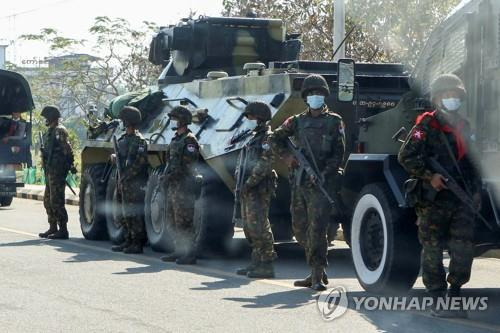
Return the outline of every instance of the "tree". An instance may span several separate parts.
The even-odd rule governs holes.
[[[22,35],[22,39],[42,42],[49,46],[51,52],[59,57],[49,58],[49,63],[54,65],[38,71],[32,80],[33,92],[36,101],[43,105],[50,104],[55,104],[66,110],[66,104],[70,102],[74,104],[73,110],[69,110],[70,115],[74,113],[75,109],[86,110],[91,105],[95,105],[102,109],[112,97],[120,95],[126,92],[140,90],[154,84],[162,68],[148,62],[148,49],[150,36],[159,28],[152,22],[143,22],[143,27],[136,29],[132,28],[129,22],[121,18],[112,19],[106,16],[95,17],[95,21],[89,31],[96,45],[89,45],[88,41],[75,39],[62,36],[55,30],[50,28],[43,29],[39,34]],[[85,54],[78,54],[73,51],[78,47],[91,49],[98,57]]]
[[[346,31],[354,30],[346,42],[346,56],[361,62],[402,62],[410,68],[414,66],[418,57],[418,50],[422,49],[432,29],[446,17],[452,8],[458,4],[461,0],[349,0],[346,5]],[[333,0],[223,0],[224,8],[223,16],[244,16],[251,10],[255,11],[259,17],[281,18],[286,23],[289,31],[302,33],[303,47],[302,59],[325,60],[329,61],[333,59],[333,39],[332,35],[333,19]]]
[[[83,117],[83,112],[88,110],[89,106],[94,105],[101,111],[109,104],[109,100],[126,92],[141,90],[155,83],[162,68],[152,65],[148,60],[148,49],[151,35],[158,30],[157,26],[150,22],[143,22],[143,26],[137,29],[131,27],[128,21],[120,18],[114,19],[103,17],[96,17],[94,23],[89,31],[94,43],[85,40],[81,40],[63,36],[56,30],[49,28],[42,29],[39,34],[31,34],[20,36],[25,40],[42,42],[49,47],[51,57],[47,58],[49,66],[34,69],[30,68],[11,68],[22,73],[29,81],[35,103],[39,110],[34,112],[33,132],[35,136],[41,131],[45,130],[44,121],[39,114],[44,105],[57,105],[61,110],[63,115],[64,123],[69,131],[71,144],[77,152],[80,147],[80,142],[86,138],[86,125]],[[74,51],[82,48],[90,50],[97,55],[79,54]]]

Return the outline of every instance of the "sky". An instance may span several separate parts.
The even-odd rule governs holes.
[[[222,11],[222,0],[140,0],[134,1],[112,0],[3,0],[0,4],[0,44],[11,44],[7,49],[7,61],[21,65],[23,60],[40,59],[49,55],[47,48],[39,43],[21,40],[17,40],[18,35],[39,33],[42,28],[50,27],[60,31],[62,36],[80,39],[89,39],[88,29],[92,24],[95,17],[100,16],[120,17],[129,20],[134,26],[139,27],[142,21],[150,21],[162,25],[175,24],[182,18],[188,16],[191,10],[196,11],[196,15],[219,16]]]

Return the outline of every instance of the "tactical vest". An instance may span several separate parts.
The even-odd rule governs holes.
[[[120,159],[121,165],[122,170],[126,170],[132,166],[136,161],[138,157],[139,152],[138,150],[142,140],[142,138],[136,134],[132,135],[124,135],[119,139],[118,144],[118,151]],[[146,171],[143,175],[138,175],[141,177],[147,175]]]
[[[254,136],[247,144],[245,147],[246,160],[245,177],[244,181],[246,181],[259,160],[264,152],[263,144],[265,144],[264,140],[268,132],[267,126],[266,128],[257,132]],[[268,145],[267,149],[270,149],[269,144],[265,143]],[[273,174],[271,173],[268,175],[270,176]]]
[[[186,145],[186,139],[190,136],[190,131],[174,138],[171,142],[169,146],[168,165],[168,169],[180,169],[182,170],[186,168],[183,162]],[[195,170],[184,170],[186,175],[194,175],[196,174]]]
[[[70,165],[69,156],[65,156],[64,153],[63,148],[56,136],[57,129],[50,127],[44,135],[43,139],[45,146],[45,150],[43,156],[42,156],[44,163],[46,169],[69,169]]]
[[[334,115],[324,114],[318,117],[304,116],[297,118],[297,131],[294,138],[298,146],[309,161],[313,165],[312,157],[314,158],[318,166],[320,172],[324,169],[327,159],[333,154],[333,146],[334,134],[339,121]]]

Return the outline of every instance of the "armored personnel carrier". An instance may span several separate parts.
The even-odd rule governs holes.
[[[159,186],[159,177],[165,166],[165,150],[174,134],[167,113],[177,105],[187,106],[194,114],[194,121],[190,128],[201,144],[203,183],[195,214],[198,246],[224,247],[233,235],[234,227],[232,223],[234,172],[237,155],[248,139],[254,125],[243,117],[243,110],[247,102],[258,100],[268,103],[272,111],[271,127],[276,128],[289,116],[302,112],[306,107],[300,95],[302,80],[311,73],[323,74],[333,92],[326,101],[330,108],[342,115],[346,124],[349,153],[358,150],[358,122],[395,107],[403,94],[409,91],[408,75],[399,64],[355,64],[347,59],[339,63],[305,61],[301,60],[299,35],[287,32],[283,21],[270,19],[201,17],[182,21],[177,25],[162,28],[151,42],[150,61],[165,67],[156,86],[146,91],[128,94],[113,101],[106,115],[114,119],[124,104],[136,105],[144,115],[140,130],[149,143],[148,151],[151,170],[146,190],[145,217],[148,239],[153,249],[161,251],[169,250],[171,243],[165,211],[165,186]],[[117,120],[95,122],[81,155],[83,172],[80,194],[80,215],[82,232],[87,239],[109,239],[119,243],[124,235],[116,223],[116,191],[114,171],[108,160],[113,150],[111,141],[113,136],[121,135],[122,130]],[[272,203],[270,218],[277,241],[287,241],[292,239],[289,211],[289,189],[286,167],[278,161],[276,167],[280,176],[277,195]],[[379,166],[357,163],[350,158],[348,163],[351,181],[357,171],[356,186],[346,187],[344,204],[347,208],[342,216],[332,217],[332,222],[341,219],[345,230],[350,230],[351,208],[355,204],[359,190],[370,180],[365,175],[383,173]],[[385,250],[392,256],[398,256],[399,252],[392,253],[393,248]],[[372,239],[373,243],[385,241]],[[399,269],[405,270],[404,262]]]

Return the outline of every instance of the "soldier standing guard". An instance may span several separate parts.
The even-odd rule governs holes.
[[[122,109],[119,116],[126,128],[126,132],[122,135],[118,141],[118,150],[119,158],[117,159],[115,153],[111,156],[113,163],[120,162],[117,166],[120,170],[121,179],[118,179],[117,183],[118,199],[121,203],[122,217],[121,223],[126,232],[124,243],[112,247],[112,251],[116,252],[121,251],[125,253],[143,253],[143,246],[147,239],[145,230],[144,217],[145,186],[147,181],[148,171],[147,144],[145,140],[136,128],[142,120],[140,111],[134,107],[127,106]]]
[[[176,133],[169,146],[166,157],[167,167],[165,171],[163,180],[167,187],[167,220],[172,231],[174,244],[174,251],[166,256],[162,257],[162,261],[174,261],[178,264],[196,264],[196,250],[194,244],[195,231],[193,226],[195,199],[196,201],[196,184],[198,176],[196,167],[199,157],[199,145],[197,139],[187,127],[192,121],[192,114],[188,109],[182,106],[177,106],[170,111],[169,116],[171,121],[175,124],[174,129]]]
[[[44,197],[44,204],[48,217],[49,229],[45,232],[39,234],[40,238],[61,239],[68,239],[69,236],[67,228],[68,216],[65,206],[65,196],[66,178],[69,170],[77,171],[73,167],[74,159],[73,152],[68,140],[68,133],[64,126],[59,124],[60,112],[58,108],[54,106],[45,106],[40,114],[46,119],[47,132],[43,136],[43,141],[41,150],[42,156],[42,166],[44,170],[46,182]]]
[[[345,142],[344,125],[341,117],[337,114],[330,112],[325,103],[325,98],[330,93],[327,83],[321,75],[309,75],[303,82],[301,94],[309,107],[301,114],[288,118],[272,135],[273,145],[279,154],[287,156],[286,147],[286,141],[289,137],[293,137],[296,143],[316,172],[325,182],[326,188],[333,189],[345,152]],[[315,290],[325,290],[328,281],[325,269],[327,265],[327,230],[331,209],[330,205],[327,199],[317,186],[318,179],[306,177],[304,170],[297,166],[297,162],[287,157],[289,161],[292,193],[291,204],[292,226],[295,237],[298,242],[305,250],[307,262],[312,270],[311,275],[302,280],[295,281],[294,286],[309,287]]]
[[[470,154],[472,144],[470,127],[467,121],[459,115],[458,111],[466,94],[463,82],[456,75],[446,74],[437,78],[431,85],[431,99],[437,110],[431,112],[427,112],[419,116],[414,127],[400,150],[398,158],[400,163],[408,172],[412,178],[418,179],[421,195],[416,200],[415,208],[418,219],[418,234],[422,249],[422,271],[423,281],[428,293],[436,299],[445,295],[449,283],[448,297],[458,297],[462,285],[469,281],[473,257],[474,213],[447,189],[444,176],[434,171],[429,165],[429,158],[435,158],[460,185],[467,192],[473,197],[476,207],[480,208],[481,194],[481,181],[479,171]],[[451,316],[466,317],[465,311],[444,311],[434,308],[431,314],[442,317]],[[447,280],[443,264],[443,251],[447,242],[451,259]]]
[[[257,126],[253,132],[253,136],[247,144],[241,151],[238,159],[235,178],[239,184],[243,184],[241,191],[241,211],[244,233],[252,248],[251,262],[249,266],[237,270],[237,275],[246,275],[251,278],[271,278],[275,277],[272,262],[276,257],[274,249],[274,240],[268,216],[271,198],[274,194],[276,188],[277,174],[272,168],[272,156],[271,147],[268,141],[271,133],[270,127],[267,123],[271,118],[271,112],[268,106],[262,102],[251,102],[246,106],[244,114],[248,119],[257,121]]]

